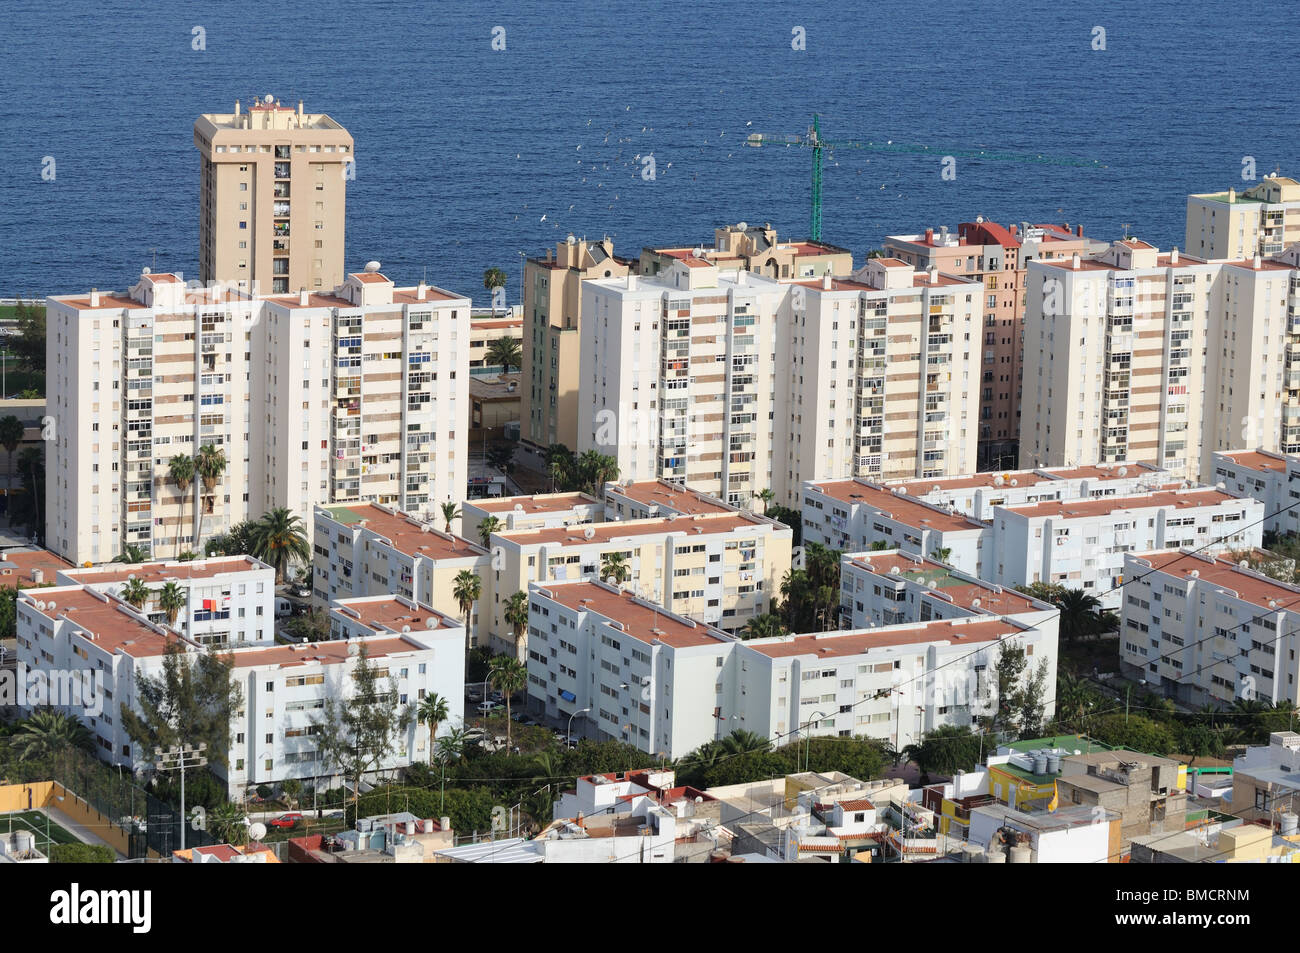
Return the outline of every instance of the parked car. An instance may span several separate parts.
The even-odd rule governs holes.
[[[493,701],[482,701],[477,706],[477,711],[482,714],[488,714],[503,710],[504,706],[497,702]]]
[[[281,828],[292,828],[303,821],[303,814],[296,812],[290,812],[282,815],[269,821],[270,826]]]
[[[467,700],[474,702],[478,702],[482,700],[482,694],[480,690],[476,689],[469,689],[466,693]]]
[[[463,735],[464,742],[473,742],[480,741],[487,737],[486,732],[478,728],[470,728],[465,731]]]
[[[276,618],[285,618],[290,616],[293,610],[293,606],[290,600],[282,597],[277,597],[275,601],[275,608],[274,613]]]

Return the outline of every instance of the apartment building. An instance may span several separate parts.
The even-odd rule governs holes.
[[[1213,454],[1213,479],[1220,488],[1235,495],[1252,497],[1264,504],[1265,519],[1263,531],[1284,534],[1300,532],[1300,457],[1295,454],[1281,454],[1260,450],[1219,451]]]
[[[506,339],[522,343],[524,321],[521,309],[517,306],[503,312],[491,311],[475,311],[471,312],[469,364],[471,376],[488,376],[500,374],[505,370],[501,365],[490,363],[488,359],[488,351],[497,340]],[[516,372],[522,370],[518,365],[511,368]]]
[[[1268,745],[1249,747],[1234,760],[1230,809],[1232,813],[1249,821],[1263,820],[1278,825],[1282,833],[1293,838],[1297,831],[1296,815],[1300,813],[1300,734],[1289,731],[1271,732]]]
[[[743,627],[753,616],[764,614],[779,593],[779,585],[792,564],[792,532],[788,526],[748,513],[713,513],[696,515],[597,523],[585,526],[499,532],[491,537],[493,568],[491,585],[495,615],[491,631],[502,636],[509,631],[500,612],[511,593],[527,590],[530,583],[599,578],[606,556],[621,555],[628,574],[622,586],[674,613],[731,631]]]
[[[1096,808],[1119,816],[1120,837],[1119,852],[1125,851],[1134,837],[1160,833],[1175,833],[1184,831],[1188,795],[1178,785],[1181,764],[1171,759],[1127,750],[1068,755],[1061,759],[1061,772],[1056,781],[1057,796],[1061,804]]]
[[[524,265],[522,344],[521,432],[522,452],[533,454],[535,467],[542,470],[541,453],[553,444],[561,444],[573,450],[578,444],[578,373],[583,304],[581,286],[586,279],[623,277],[635,271],[635,261],[616,257],[609,237],[594,243],[571,235],[544,258],[528,258]]]
[[[1191,194],[1187,200],[1185,250],[1204,259],[1236,259],[1275,255],[1300,240],[1300,181],[1275,174],[1238,193],[1235,188],[1219,193]]]
[[[345,506],[317,507],[314,512],[313,569],[313,600],[322,605],[366,596],[395,595],[407,600],[437,607],[440,611],[459,616],[460,612],[454,593],[456,575],[467,570],[479,576],[483,584],[482,599],[490,599],[490,555],[486,549],[466,539],[442,532],[436,525],[382,504],[369,503]],[[471,638],[478,636],[478,606],[470,618]]]
[[[1025,651],[1030,670],[1046,661],[1046,684],[1056,684],[1057,635],[1055,624],[1042,629],[1032,624],[1033,616],[990,618],[983,615],[863,629],[739,641],[734,647],[737,688],[723,714],[736,717],[733,725],[771,738],[788,739],[801,733],[817,736],[867,736],[885,740],[899,749],[915,742],[942,725],[971,725],[987,708],[990,686],[988,673],[996,664],[1001,642]],[[1045,717],[1051,718],[1055,704],[1048,698]]]
[[[617,458],[623,478],[684,483],[736,506],[749,505],[757,493],[771,488],[778,503],[794,505],[803,480],[849,477],[933,477],[974,470],[976,455],[975,422],[978,406],[967,397],[972,369],[970,342],[979,331],[979,288],[972,282],[931,272],[920,273],[896,259],[874,259],[854,277],[781,282],[744,271],[726,271],[710,261],[692,256],[676,259],[656,276],[585,282],[579,450],[594,449]]]
[[[605,504],[593,496],[580,492],[569,492],[468,500],[461,505],[463,533],[468,538],[479,539],[481,521],[491,516],[498,520],[498,531],[506,531],[564,527],[601,522],[605,519]]]
[[[725,696],[715,687],[727,678],[726,663],[735,640],[721,631],[602,582],[594,581],[536,582],[529,585],[528,678],[528,710],[562,721],[574,718],[574,736],[614,739],[669,758],[678,758],[702,744],[727,735],[733,728],[721,714]]]
[[[852,255],[849,250],[823,242],[809,240],[779,241],[775,228],[769,222],[760,227],[741,222],[715,229],[714,246],[645,247],[641,251],[638,272],[646,276],[653,276],[671,265],[674,261],[693,257],[711,262],[722,270],[746,271],[776,279],[798,279],[820,277],[827,274],[846,275],[852,271]]]
[[[1152,689],[1193,707],[1212,703],[1227,708],[1238,699],[1261,699],[1275,704],[1300,701],[1300,663],[1296,662],[1300,627],[1300,587],[1277,581],[1238,564],[1231,559],[1182,550],[1127,553],[1120,647],[1121,667],[1132,678],[1144,678]]]
[[[981,470],[1015,467],[1018,459],[1025,271],[1027,262],[1038,259],[1068,258],[1077,253],[1086,257],[1107,247],[1084,237],[1082,227],[1024,223],[1005,226],[984,220],[982,216],[951,231],[946,227],[926,229],[923,234],[886,236],[884,253],[921,270],[937,269],[941,273],[971,278],[983,286],[984,304],[980,373],[979,450],[976,467]]]
[[[1300,245],[1270,257],[1205,260],[1172,252],[1164,254],[1140,239],[1124,239],[1097,258],[1031,262],[1028,267],[1021,467],[1062,466],[1126,460],[1155,464],[1179,479],[1206,479],[1214,452],[1244,445],[1286,452],[1300,451],[1300,310]]]
[[[995,508],[984,568],[985,578],[1013,586],[1045,581],[1094,594],[1106,609],[1118,609],[1125,594],[1119,589],[1129,578],[1125,564],[1126,552],[1177,547],[1200,548],[1213,553],[1252,549],[1262,543],[1263,504],[1210,489],[1179,489],[1083,501],[1049,502]]]
[[[862,507],[862,500],[880,500],[879,495],[862,491],[883,488],[900,497],[982,521],[992,520],[994,507],[1038,502],[1093,499],[1142,492],[1168,485],[1172,479],[1158,468],[1142,464],[1105,465],[983,473],[928,480],[895,480],[878,484],[861,480],[805,483],[802,504],[804,542],[815,542],[837,549],[862,549],[879,537],[869,535],[865,520],[872,511],[870,505]]]
[[[200,646],[224,649],[242,645],[274,642],[275,573],[273,568],[251,556],[237,556],[184,561],[136,564],[111,564],[100,568],[62,569],[52,581],[59,586],[79,585],[123,599],[123,589],[130,579],[141,580],[149,590],[149,598],[137,611],[155,624],[165,624]],[[164,587],[173,583],[184,593],[185,604],[173,619],[160,605],[159,598]]]
[[[306,113],[300,100],[296,110],[269,96],[246,107],[237,100],[233,113],[202,114],[194,124],[194,143],[200,154],[199,280],[226,283],[247,292],[269,294],[332,289],[344,280],[346,182],[354,175],[353,137],[329,115]]]
[[[367,604],[360,599],[350,612],[339,611],[339,625],[353,625],[346,640],[291,646],[235,646],[229,652],[243,699],[242,709],[232,713],[228,764],[211,768],[227,784],[229,797],[239,798],[259,784],[275,785],[289,778],[314,779],[331,778],[335,772],[310,746],[327,697],[344,698],[350,693],[350,673],[363,646],[384,677],[392,679],[398,704],[410,704],[434,689],[458,706],[463,695],[463,631],[455,619],[412,605]],[[132,770],[150,765],[154,755],[131,740],[121,723],[122,704],[139,711],[138,677],[160,678],[168,652],[178,651],[192,659],[205,649],[166,625],[154,623],[115,596],[85,585],[70,585],[21,593],[15,607],[19,661],[48,684],[48,699],[28,697],[26,711],[46,703],[81,720],[91,733],[100,758]],[[412,723],[390,756],[376,770],[391,770],[428,758],[427,728]]]
[[[58,439],[47,444],[47,546],[73,563],[108,561],[132,544],[157,557],[201,550],[204,539],[282,506],[306,517],[314,504],[375,500],[414,512],[435,513],[439,501],[462,499],[466,484],[466,434],[462,414],[468,406],[468,300],[425,284],[399,289],[375,268],[352,274],[332,292],[260,297],[220,288],[190,289],[177,275],[144,273],[126,295],[98,293],[47,298],[50,412],[56,419]],[[176,455],[196,456],[209,443],[221,451],[227,464],[217,482],[195,479],[184,493],[170,481],[169,462]]]
[[[712,513],[731,513],[738,509],[719,499],[684,485],[661,480],[632,481],[626,480],[621,483],[606,483],[605,488],[604,516],[607,521],[644,519],[676,515],[689,516]]]

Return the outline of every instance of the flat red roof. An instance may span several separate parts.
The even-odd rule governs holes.
[[[1300,593],[1293,588],[1269,579],[1252,575],[1230,560],[1176,551],[1159,551],[1134,555],[1150,564],[1151,568],[1188,581],[1193,570],[1199,573],[1199,580],[1234,591],[1245,601],[1266,608],[1270,600],[1278,602],[1279,608],[1297,608],[1300,604]]]
[[[244,648],[231,650],[235,668],[245,668],[268,665],[287,667],[312,664],[326,665],[343,663],[350,657],[348,641],[332,640],[298,645],[258,648]],[[402,637],[386,638],[368,638],[362,644],[366,645],[368,658],[372,660],[400,653],[419,651],[423,648]]]
[[[9,551],[3,554],[4,561],[0,563],[0,586],[10,586],[15,585],[19,588],[37,585],[32,578],[32,571],[39,569],[43,574],[43,583],[55,583],[55,573],[70,571],[74,566],[46,550],[24,552]],[[3,574],[3,570],[9,570],[8,574]]]
[[[701,492],[688,487],[660,480],[649,480],[625,484],[616,484],[609,489],[608,494],[620,496],[646,506],[659,505],[668,506],[679,512],[692,515],[707,513],[732,513],[737,510],[717,500],[711,499]]]
[[[866,504],[900,522],[914,527],[950,531],[983,529],[986,525],[956,514],[950,514],[945,511],[916,500],[906,495],[899,495],[878,487],[867,486],[852,480],[813,484],[813,489],[848,505]]]
[[[62,571],[77,582],[88,585],[119,582],[125,582],[133,576],[150,585],[160,585],[172,579],[183,581],[195,579],[208,579],[223,574],[260,570],[271,571],[269,567],[256,562],[250,557],[236,557],[226,557],[186,562],[179,561],[132,564],[114,564],[109,567],[101,567],[77,569],[66,566]]]
[[[494,498],[467,501],[468,505],[490,513],[511,512],[518,506],[522,506],[522,515],[560,512],[584,505],[601,506],[600,500],[580,492]]]
[[[676,649],[725,643],[730,640],[703,623],[690,624],[672,616],[667,611],[642,602],[629,592],[616,592],[594,581],[539,586],[540,590],[554,601],[576,610],[593,611],[607,618],[622,623],[624,633],[646,644],[652,644],[657,640]]]
[[[1122,496],[1070,501],[1052,501],[1004,507],[1009,511],[1031,518],[1053,516],[1060,516],[1068,518],[1103,515],[1119,511],[1166,507],[1185,509],[1214,505],[1230,501],[1247,502],[1224,492],[1212,489],[1179,492],[1166,490],[1132,496]]]
[[[486,554],[486,550],[466,539],[443,533],[430,523],[422,523],[402,513],[389,513],[372,503],[355,503],[322,507],[332,519],[349,526],[357,526],[364,520],[364,528],[387,538],[395,549],[409,556],[420,555],[435,559],[474,557]]]
[[[162,634],[156,631],[142,618],[109,597],[99,597],[91,591],[79,585],[27,591],[33,603],[45,602],[47,607],[44,611],[36,610],[53,622],[62,616],[90,634],[94,645],[111,655],[118,649],[133,657],[149,657],[164,654],[168,645],[180,641],[179,637]]]
[[[1286,472],[1287,462],[1285,457],[1261,451],[1249,450],[1221,453],[1221,455],[1230,459],[1238,465],[1252,470],[1264,472]]]
[[[358,621],[376,631],[390,630],[401,633],[404,626],[410,626],[412,632],[432,630],[428,624],[431,619],[435,622],[434,629],[459,626],[458,622],[427,606],[411,607],[394,595],[379,599],[363,597],[337,600],[332,609],[349,609],[356,613],[356,618],[349,613],[341,613],[353,621]]]
[[[749,640],[740,644],[773,659],[809,655],[819,658],[838,658],[863,654],[877,648],[940,642],[970,643],[995,641],[1004,636],[1022,632],[999,620],[940,620],[890,631],[882,629],[845,633],[823,633],[776,637],[772,639]]]
[[[589,524],[581,526],[509,531],[502,532],[496,535],[523,545],[531,545],[544,543],[591,544],[605,543],[618,538],[674,532],[690,536],[724,533],[750,526],[754,531],[772,529],[771,524],[744,513],[709,513],[696,516],[660,517],[638,520]]]
[[[898,552],[887,553],[867,553],[854,557],[852,562],[879,575],[890,575],[896,567],[906,574],[920,572],[934,584],[927,587],[938,598],[963,608],[995,614],[1011,614],[1040,610],[1034,601],[1018,592],[979,581],[966,582],[951,575],[951,569],[929,559]],[[981,602],[978,608],[971,604],[976,598]]]

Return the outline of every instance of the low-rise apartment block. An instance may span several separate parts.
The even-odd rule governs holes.
[[[1265,177],[1257,184],[1238,192],[1234,187],[1220,193],[1191,194],[1187,199],[1185,250],[1206,259],[1240,259],[1255,256],[1271,256],[1300,241],[1300,182],[1288,177],[1274,175]]]
[[[582,492],[571,492],[482,499],[466,501],[461,505],[463,536],[479,540],[481,523],[490,516],[498,520],[498,531],[507,531],[564,527],[599,522],[605,519],[605,506],[596,498]]]
[[[719,499],[682,484],[659,480],[652,480],[636,482],[628,480],[621,483],[606,483],[605,488],[605,519],[609,521],[644,519],[677,515],[690,516],[711,513],[731,513],[738,509]]]
[[[175,274],[152,274],[146,270],[128,292],[48,297],[49,414],[55,417],[59,439],[47,444],[47,546],[74,563],[110,561],[131,544],[157,557],[201,550],[205,538],[284,506],[308,521],[313,505],[370,500],[433,516],[439,502],[464,498],[467,459],[469,300],[424,284],[402,289],[376,270],[353,273],[332,291],[266,296],[215,288],[191,289]],[[170,479],[170,460],[179,454],[194,458],[208,444],[224,454],[226,468],[215,481],[195,477],[183,490]]]
[[[1224,490],[1235,495],[1253,498],[1263,503],[1265,514],[1264,531],[1285,534],[1300,532],[1300,456],[1293,454],[1281,454],[1260,450],[1219,451],[1213,454],[1213,481]]]
[[[1300,827],[1296,822],[1300,811],[1300,734],[1287,731],[1270,733],[1268,745],[1250,747],[1234,760],[1233,783],[1230,808],[1232,813],[1249,821],[1264,820],[1275,826],[1284,834],[1295,835]]]
[[[1128,553],[1124,573],[1129,581],[1123,592],[1120,658],[1123,670],[1133,678],[1144,678],[1152,689],[1194,707],[1212,703],[1226,708],[1239,698],[1264,700],[1275,704],[1300,701],[1300,665],[1297,661],[1297,635],[1300,631],[1300,587],[1276,581],[1231,560],[1185,550]]]

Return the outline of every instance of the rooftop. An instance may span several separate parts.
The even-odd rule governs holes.
[[[1241,467],[1262,472],[1278,472],[1285,473],[1287,466],[1287,458],[1283,455],[1257,450],[1244,450],[1232,452],[1221,452],[1220,455],[1229,459]]]
[[[943,564],[927,559],[895,551],[871,552],[853,556],[852,562],[877,574],[895,576],[911,583],[918,583],[923,579],[927,588],[936,592],[940,598],[949,598],[953,605],[994,614],[1007,614],[1050,609],[1019,593],[985,582],[960,577]],[[979,600],[979,607],[973,604],[975,600]]]
[[[393,548],[409,556],[422,556],[432,559],[470,558],[486,554],[486,550],[466,539],[443,533],[431,523],[423,523],[399,511],[390,511],[374,503],[356,503],[347,505],[320,507],[331,519],[349,526],[357,526],[364,523],[364,528],[385,538]]]
[[[1022,630],[999,620],[986,620],[978,618],[973,620],[938,620],[919,625],[905,625],[847,632],[835,632],[782,636],[765,639],[752,639],[741,643],[744,647],[773,658],[811,655],[821,658],[857,656],[881,648],[942,642],[969,644],[995,641],[1005,636],[1019,634]]]
[[[264,666],[273,666],[282,668],[316,664],[327,665],[345,663],[351,655],[351,646],[364,645],[370,660],[390,656],[424,650],[424,647],[404,637],[371,637],[361,640],[336,640],[285,646],[238,648],[230,650],[236,669]]]
[[[646,506],[664,505],[678,512],[690,515],[710,513],[732,513],[736,510],[721,501],[689,487],[661,480],[648,480],[621,484],[607,484],[605,494],[619,496]]]
[[[396,595],[336,600],[331,609],[360,622],[376,632],[401,632],[407,627],[414,631],[461,626],[458,621],[439,612],[426,605],[414,605]]]
[[[190,645],[177,636],[165,634],[123,603],[80,585],[27,591],[19,596],[30,603],[36,611],[53,622],[63,617],[85,632],[96,647],[111,655],[119,650],[132,657],[150,657],[164,654],[170,644]],[[43,610],[38,607],[42,604],[47,607]]]
[[[171,580],[182,582],[190,580],[211,579],[224,574],[262,570],[270,572],[272,568],[250,556],[239,556],[187,561],[177,561],[131,564],[111,564],[101,567],[79,569],[68,567],[60,569],[63,574],[81,584],[89,585],[123,583],[132,578],[141,579],[146,585],[161,585]]]
[[[1192,579],[1191,573],[1196,572],[1198,581],[1232,591],[1246,602],[1262,607],[1269,607],[1270,602],[1285,606],[1295,605],[1300,595],[1300,589],[1275,581],[1255,572],[1241,568],[1233,561],[1179,549],[1133,554],[1134,557],[1147,563],[1155,571],[1159,571],[1187,581]]]
[[[565,512],[579,506],[600,505],[600,501],[586,493],[578,492],[543,494],[528,496],[500,497],[467,501],[474,508],[491,513],[500,513],[513,511],[517,509],[523,514],[536,514]]]
[[[770,522],[745,513],[707,513],[693,516],[672,516],[584,525],[579,527],[563,527],[508,531],[496,534],[501,538],[510,540],[522,546],[551,543],[600,545],[624,538],[665,533],[680,533],[688,536],[727,533],[747,527],[755,531],[777,528]]]
[[[1164,490],[1137,495],[1109,497],[1085,500],[1059,501],[1048,501],[1003,507],[1007,511],[1030,518],[1051,517],[1074,518],[1106,515],[1117,512],[1160,507],[1171,507],[1179,509],[1192,509],[1234,501],[1241,502],[1238,498],[1214,489],[1181,491]]]
[[[0,553],[0,586],[16,585],[20,588],[37,585],[32,577],[33,569],[42,571],[42,583],[54,583],[56,573],[69,571],[75,567],[43,548],[34,550],[10,550]]]
[[[914,527],[944,531],[978,530],[986,528],[984,524],[913,499],[906,495],[896,494],[881,486],[853,480],[844,480],[812,484],[810,488],[848,505],[866,504],[897,521]]]
[[[685,620],[638,598],[632,593],[618,590],[596,580],[556,584],[534,584],[539,593],[571,609],[595,612],[608,619],[621,623],[623,632],[646,644],[653,644],[657,641],[674,648],[684,648],[720,644],[731,640],[709,626]]]

